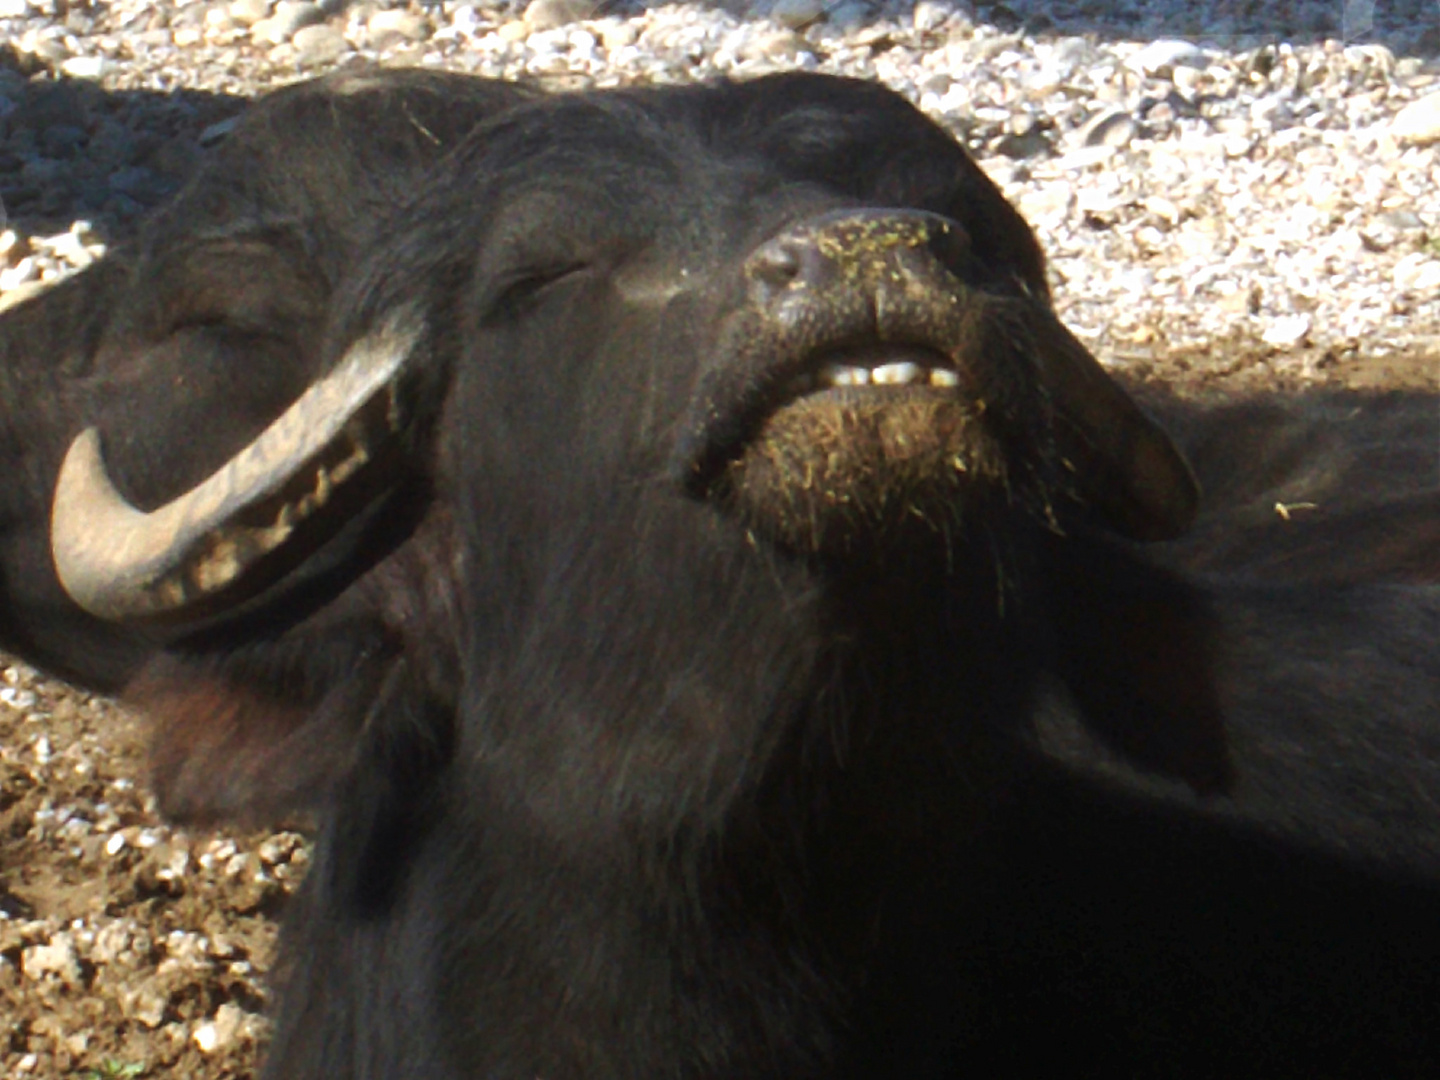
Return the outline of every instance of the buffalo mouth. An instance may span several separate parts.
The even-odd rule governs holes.
[[[988,384],[982,372],[938,343],[887,341],[871,338],[813,348],[793,363],[776,365],[728,414],[721,411],[691,468],[692,486],[739,515],[748,530],[804,554],[848,554],[873,544],[891,546],[913,536],[955,536],[978,501],[1000,500],[1023,504],[1052,522],[1047,485],[1039,480],[1054,443],[1044,431],[1044,395],[1019,394],[1029,399],[1022,408],[1013,400],[1027,383],[1008,388]],[[1027,412],[1032,422],[1007,454],[1003,432]]]
[[[1130,539],[1149,541],[1180,535],[1192,521],[1200,494],[1182,454],[1042,302],[1023,296],[980,291],[949,277],[942,288],[885,291],[829,323],[831,334],[815,333],[828,312],[776,328],[762,320],[740,319],[726,343],[730,349],[697,398],[690,435],[680,446],[688,493],[716,503],[740,519],[748,531],[805,554],[850,554],[862,546],[892,547],[908,538],[938,536],[947,543],[997,512],[1019,511],[1053,530],[1074,511]]]

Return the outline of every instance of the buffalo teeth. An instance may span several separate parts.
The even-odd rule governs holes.
[[[916,381],[922,375],[922,370],[917,364],[903,361],[876,366],[870,375],[874,383],[878,385],[907,385]]]
[[[839,386],[852,386],[865,385],[871,381],[871,372],[864,367],[850,366],[831,364],[822,369],[819,375],[819,381],[822,385]]]
[[[945,388],[958,387],[959,373],[949,368],[929,369],[910,361],[896,361],[871,368],[834,363],[826,365],[815,374],[813,383],[814,387],[851,387],[871,385],[902,386],[918,383]],[[801,393],[810,388],[802,376],[791,384],[791,389]]]

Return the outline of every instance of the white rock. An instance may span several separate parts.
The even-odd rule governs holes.
[[[0,234],[0,265],[8,267],[30,251],[30,246],[27,240],[13,229],[4,229]]]
[[[1206,63],[1204,52],[1197,46],[1187,41],[1172,39],[1158,39],[1151,42],[1129,57],[1125,62],[1127,67],[1146,74],[1166,77],[1178,66],[1204,67]]]
[[[28,0],[0,0],[0,18],[27,18],[31,12],[31,7]]]
[[[103,56],[77,56],[64,60],[60,66],[61,72],[68,77],[78,79],[98,79],[114,69],[114,63]]]
[[[38,265],[33,255],[27,255],[19,260],[15,265],[0,272],[0,292],[6,292],[32,281],[37,277],[39,272]]]
[[[192,1040],[202,1053],[210,1054],[228,1048],[233,1045],[245,1026],[246,1015],[240,1007],[231,1002],[220,1006],[213,1020],[198,1025],[191,1036]]]
[[[273,6],[272,0],[232,0],[227,9],[228,14],[234,21],[243,25],[250,26],[270,16]]]
[[[1394,118],[1390,126],[1390,134],[1403,142],[1419,145],[1426,145],[1440,140],[1440,91],[1428,95],[1406,105]]]
[[[639,29],[633,22],[628,21],[617,23],[608,23],[600,27],[601,39],[606,50],[612,51],[635,44],[639,36]]]
[[[81,983],[81,974],[73,937],[69,932],[56,933],[48,944],[31,946],[22,951],[21,967],[27,978],[38,980],[47,975],[55,975],[68,985],[75,986]]]
[[[912,12],[912,25],[917,30],[923,31],[937,29],[954,14],[954,6],[941,0],[921,0],[915,6]]]
[[[450,25],[459,32],[467,36],[473,36],[478,30],[484,20],[481,12],[478,6],[474,4],[466,4],[456,9],[450,18]]]
[[[429,37],[432,31],[430,26],[425,19],[402,8],[376,11],[367,22],[367,29],[371,35],[395,34],[413,41],[423,40]]]
[[[1064,184],[1052,184],[1034,191],[1024,192],[1019,201],[1019,208],[1023,216],[1033,225],[1041,227],[1052,227],[1066,218],[1075,202],[1076,197],[1073,188]]]
[[[1312,320],[1306,313],[1277,317],[1263,332],[1262,339],[1265,343],[1278,348],[1288,348],[1296,346],[1306,339],[1311,330]]]
[[[769,60],[792,61],[809,50],[810,44],[806,39],[791,30],[779,30],[771,32],[758,34],[748,40],[742,47],[740,55],[747,60]]]
[[[1399,260],[1394,268],[1393,275],[1394,284],[1397,289],[1423,295],[1427,293],[1433,295],[1440,291],[1440,261],[1422,252],[1414,252]]]

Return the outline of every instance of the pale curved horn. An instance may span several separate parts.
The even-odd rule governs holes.
[[[401,421],[396,385],[422,332],[418,318],[400,314],[352,346],[332,371],[309,388],[259,436],[201,484],[152,512],[137,511],[114,487],[105,471],[97,429],[84,430],[72,443],[57,478],[51,521],[51,552],[61,585],[78,606],[101,619],[123,622],[179,616],[239,582],[248,568],[283,545],[298,525],[328,503],[336,490],[374,458],[380,442],[397,431]],[[299,495],[291,492],[308,468],[311,474]]]

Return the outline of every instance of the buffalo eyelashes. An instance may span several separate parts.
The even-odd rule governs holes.
[[[520,271],[500,283],[491,310],[496,315],[521,314],[537,300],[547,289],[588,269],[589,263],[574,261]]]

